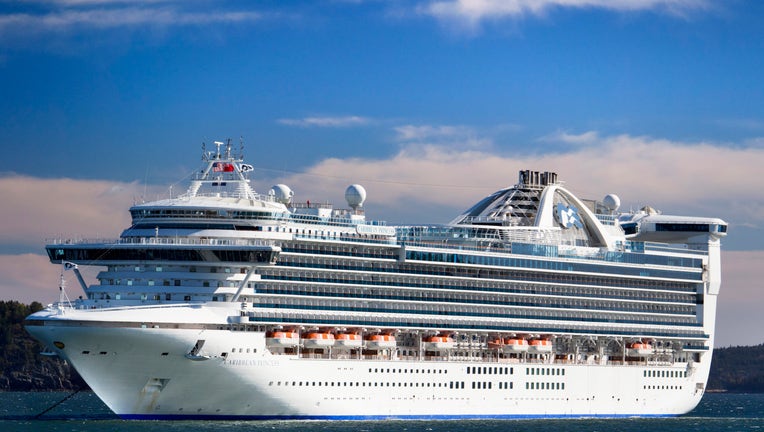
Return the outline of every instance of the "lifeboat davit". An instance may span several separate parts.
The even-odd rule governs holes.
[[[652,345],[647,342],[641,341],[639,342],[634,342],[627,345],[627,354],[633,356],[645,356],[650,355],[654,353],[654,349]]]
[[[290,331],[284,330],[275,330],[266,333],[266,345],[269,347],[296,347],[299,343],[299,336],[297,332]]]
[[[304,348],[324,348],[332,346],[335,344],[335,339],[334,334],[327,332],[310,332],[303,335],[302,342]]]
[[[390,349],[394,349],[397,345],[396,341],[395,336],[388,334],[374,334],[366,337],[366,344],[367,348],[371,350]]]
[[[362,347],[363,343],[363,339],[359,334],[355,333],[337,333],[335,336],[335,341],[337,345],[342,347],[349,348],[358,348]]]
[[[444,350],[453,349],[455,346],[455,342],[453,338],[447,335],[435,335],[433,336],[428,336],[423,339],[423,345],[425,350],[435,351],[436,350]]]
[[[553,345],[550,339],[544,338],[538,338],[530,340],[529,345],[529,351],[536,353],[549,353],[553,351]]]
[[[529,348],[528,342],[526,339],[513,337],[504,339],[503,347],[502,349],[506,352],[514,353],[523,352],[527,352]]]

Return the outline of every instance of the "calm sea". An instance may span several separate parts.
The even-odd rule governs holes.
[[[226,432],[251,431],[298,431],[302,432],[339,431],[386,432],[390,431],[477,432],[599,431],[604,432],[756,431],[764,432],[764,394],[707,394],[696,409],[686,416],[674,418],[592,420],[588,419],[491,421],[381,421],[377,422],[267,421],[263,422],[247,421],[125,421],[117,419],[95,395],[89,392],[79,393],[37,418],[39,414],[66,397],[67,393],[52,392],[36,393],[0,392],[0,431],[15,432],[31,431],[82,432],[96,431],[189,432],[221,431]]]

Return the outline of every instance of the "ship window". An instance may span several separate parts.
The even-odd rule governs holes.
[[[191,296],[190,295],[186,295],[185,297],[184,295],[184,301],[189,301],[191,300]]]
[[[157,266],[156,269],[157,272],[162,272],[163,270],[164,269],[160,266]]]
[[[181,285],[181,281],[179,280],[174,280],[174,286],[179,286]]]
[[[130,286],[134,285],[133,284],[133,280],[132,279],[128,279],[127,281],[127,285]]]
[[[154,286],[154,282],[153,280],[149,280],[148,282],[148,286]]]

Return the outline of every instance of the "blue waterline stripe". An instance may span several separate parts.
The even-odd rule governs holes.
[[[540,419],[593,419],[642,418],[663,418],[678,417],[680,414],[602,414],[594,415],[590,414],[530,415],[513,414],[457,415],[352,415],[345,416],[339,415],[228,415],[166,414],[158,415],[150,414],[124,414],[118,416],[125,420],[216,420],[225,421],[248,420],[270,421],[281,420],[324,421],[368,421],[391,420],[517,420]]]

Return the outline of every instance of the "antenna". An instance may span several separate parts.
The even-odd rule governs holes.
[[[60,276],[59,293],[59,298],[56,307],[59,314],[63,314],[67,305],[71,309],[71,304],[69,299],[66,293],[65,289],[66,281],[65,283],[64,272],[65,269],[63,265]]]
[[[216,155],[216,159],[220,159],[220,147],[225,143],[218,141],[214,141],[214,145],[215,144],[217,148]]]

